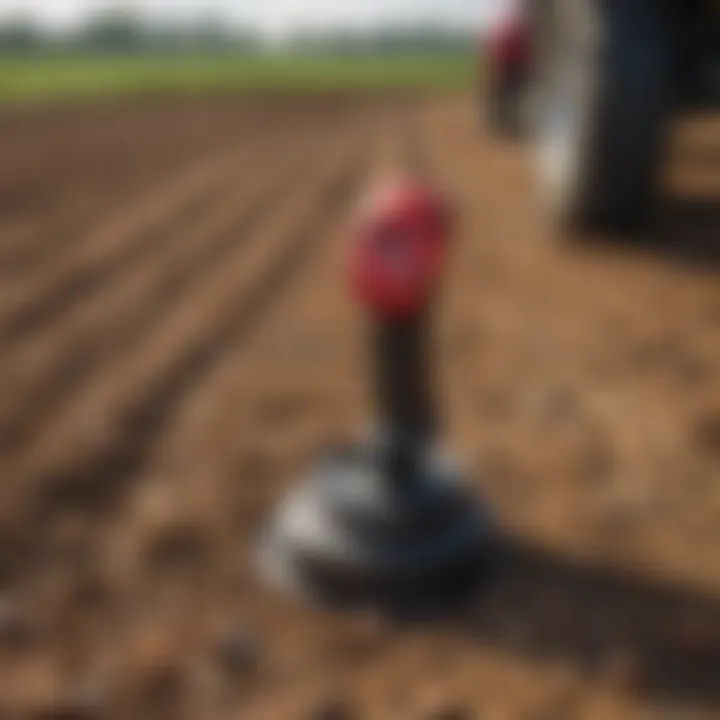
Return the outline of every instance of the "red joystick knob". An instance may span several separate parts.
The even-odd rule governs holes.
[[[356,296],[370,309],[386,318],[395,319],[411,316],[421,310],[433,292],[444,264],[450,230],[450,213],[442,197],[436,191],[405,180],[386,186],[371,195],[361,208],[352,230],[348,262],[351,287]]]

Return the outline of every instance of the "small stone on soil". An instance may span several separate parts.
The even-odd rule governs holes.
[[[670,642],[675,651],[698,657],[720,657],[720,626],[711,620],[703,618],[688,617],[677,621],[670,631]]]
[[[319,704],[308,713],[306,720],[354,720],[355,715],[348,703],[340,699],[332,699]]]
[[[66,697],[56,702],[51,706],[39,710],[32,716],[34,720],[101,720],[106,717],[108,708],[107,695],[102,687],[89,685],[80,688]]]
[[[249,630],[242,628],[237,628],[226,632],[218,639],[215,650],[216,657],[223,668],[233,674],[247,673],[257,670],[259,663],[260,650],[258,638]]]
[[[17,599],[9,595],[0,595],[0,646],[15,649],[29,642],[34,634],[30,616]]]
[[[618,649],[608,655],[603,661],[601,665],[601,673],[604,678],[614,685],[625,688],[631,687],[640,679],[642,672],[641,662],[637,655],[629,649]]]
[[[453,704],[449,704],[438,708],[430,712],[427,717],[427,720],[472,720],[471,714],[466,710]]]

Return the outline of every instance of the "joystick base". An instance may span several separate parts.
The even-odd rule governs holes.
[[[259,555],[262,567],[271,580],[290,590],[320,602],[346,606],[371,607],[410,612],[422,612],[453,607],[474,598],[476,592],[495,577],[502,564],[500,548],[491,518],[461,485],[461,476],[447,458],[436,452],[419,452],[411,475],[399,481],[387,475],[381,442],[370,441],[344,447],[326,457],[283,503],[262,538]]]

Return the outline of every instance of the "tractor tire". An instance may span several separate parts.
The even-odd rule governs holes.
[[[650,217],[657,197],[666,131],[673,103],[672,24],[667,0],[550,0],[537,4],[534,26],[537,57],[533,87],[533,110],[540,180],[551,211],[561,228],[572,233],[601,231],[632,235],[642,231]]]

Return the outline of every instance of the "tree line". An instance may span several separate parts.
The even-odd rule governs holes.
[[[198,51],[222,51],[245,52],[258,50],[260,46],[260,37],[250,29],[235,27],[231,28],[215,18],[207,18],[187,26],[177,26],[146,23],[129,11],[115,11],[90,16],[85,23],[76,29],[62,33],[50,33],[28,19],[20,17],[12,18],[0,23],[0,52],[15,54],[32,54],[54,52],[112,53]]]
[[[82,53],[103,54],[200,52],[204,53],[251,54],[263,52],[269,48],[262,35],[254,28],[231,25],[216,17],[208,17],[191,24],[181,25],[148,23],[129,11],[115,11],[91,16],[80,28],[61,34],[50,34],[28,19],[16,18],[0,21],[0,53],[18,55],[57,53]],[[283,41],[282,48],[290,52],[335,54],[429,52],[451,52],[470,48],[474,42],[471,31],[426,23],[408,27],[385,27],[363,31],[336,30],[320,31],[304,30],[294,32]]]

